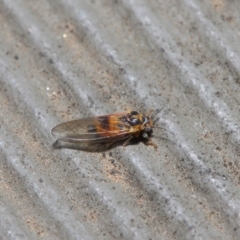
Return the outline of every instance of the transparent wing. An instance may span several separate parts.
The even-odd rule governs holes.
[[[95,143],[108,142],[112,142],[122,140],[126,138],[131,134],[130,127],[123,123],[120,118],[121,114],[116,114],[112,115],[108,115],[97,117],[75,120],[63,123],[57,126],[52,129],[52,135],[57,138],[64,141],[71,142],[88,142]]]

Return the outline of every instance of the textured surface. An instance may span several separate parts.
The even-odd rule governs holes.
[[[4,0],[0,2],[0,160],[0,239],[7,239],[240,239],[240,146],[239,110],[240,58],[239,38],[240,34],[240,1],[206,0],[160,1],[134,0],[96,1],[54,0],[50,1]],[[131,109],[143,112],[163,107],[154,134],[154,140],[159,146],[157,150],[140,142],[124,148],[120,146],[105,152],[88,152],[69,149],[53,149],[52,145],[55,140],[51,135],[51,128],[62,122],[78,118],[123,111]]]

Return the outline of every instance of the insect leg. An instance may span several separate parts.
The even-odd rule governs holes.
[[[154,142],[149,138],[147,142],[147,145],[151,145],[155,148],[157,148],[158,147],[156,143]]]
[[[128,145],[131,140],[132,140],[134,136],[133,135],[129,136],[129,137],[123,144],[124,147]]]
[[[146,145],[151,145],[155,147],[156,148],[157,148],[157,144],[154,143],[151,139],[146,132],[143,132],[143,136],[142,134],[143,138],[147,139]]]
[[[149,137],[148,140],[146,143],[147,145],[151,145],[155,147],[153,148],[157,148],[158,147],[156,143],[154,143]]]

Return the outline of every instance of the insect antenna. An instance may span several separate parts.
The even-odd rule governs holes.
[[[177,144],[172,140],[170,139],[166,136],[167,137],[163,136],[158,136],[153,134],[153,135],[150,136],[153,137],[155,139],[161,139],[170,143],[174,145]]]
[[[168,133],[169,133],[173,134],[171,135],[175,137],[175,134],[167,129],[163,127],[155,126],[154,126],[151,128],[162,129],[164,130],[164,134],[159,135],[161,136],[155,134],[151,134],[151,137],[159,139],[165,140],[173,144],[175,144],[174,141],[173,141],[169,138]]]
[[[157,126],[152,126],[153,129],[159,129],[168,130],[166,128]]]
[[[160,109],[157,109],[153,111],[154,110],[151,110],[149,115],[148,115],[152,120],[153,118],[153,124],[154,124],[161,118],[159,117],[156,118],[156,117],[166,106],[169,102],[171,100],[168,100],[166,104]]]

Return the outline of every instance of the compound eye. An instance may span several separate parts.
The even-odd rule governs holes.
[[[133,126],[141,124],[142,123],[138,120],[140,119],[134,118],[130,120],[132,126]]]
[[[131,116],[138,115],[140,114],[136,111],[132,111],[130,114]]]
[[[149,132],[153,129],[149,126],[146,126],[144,130],[145,132]]]

